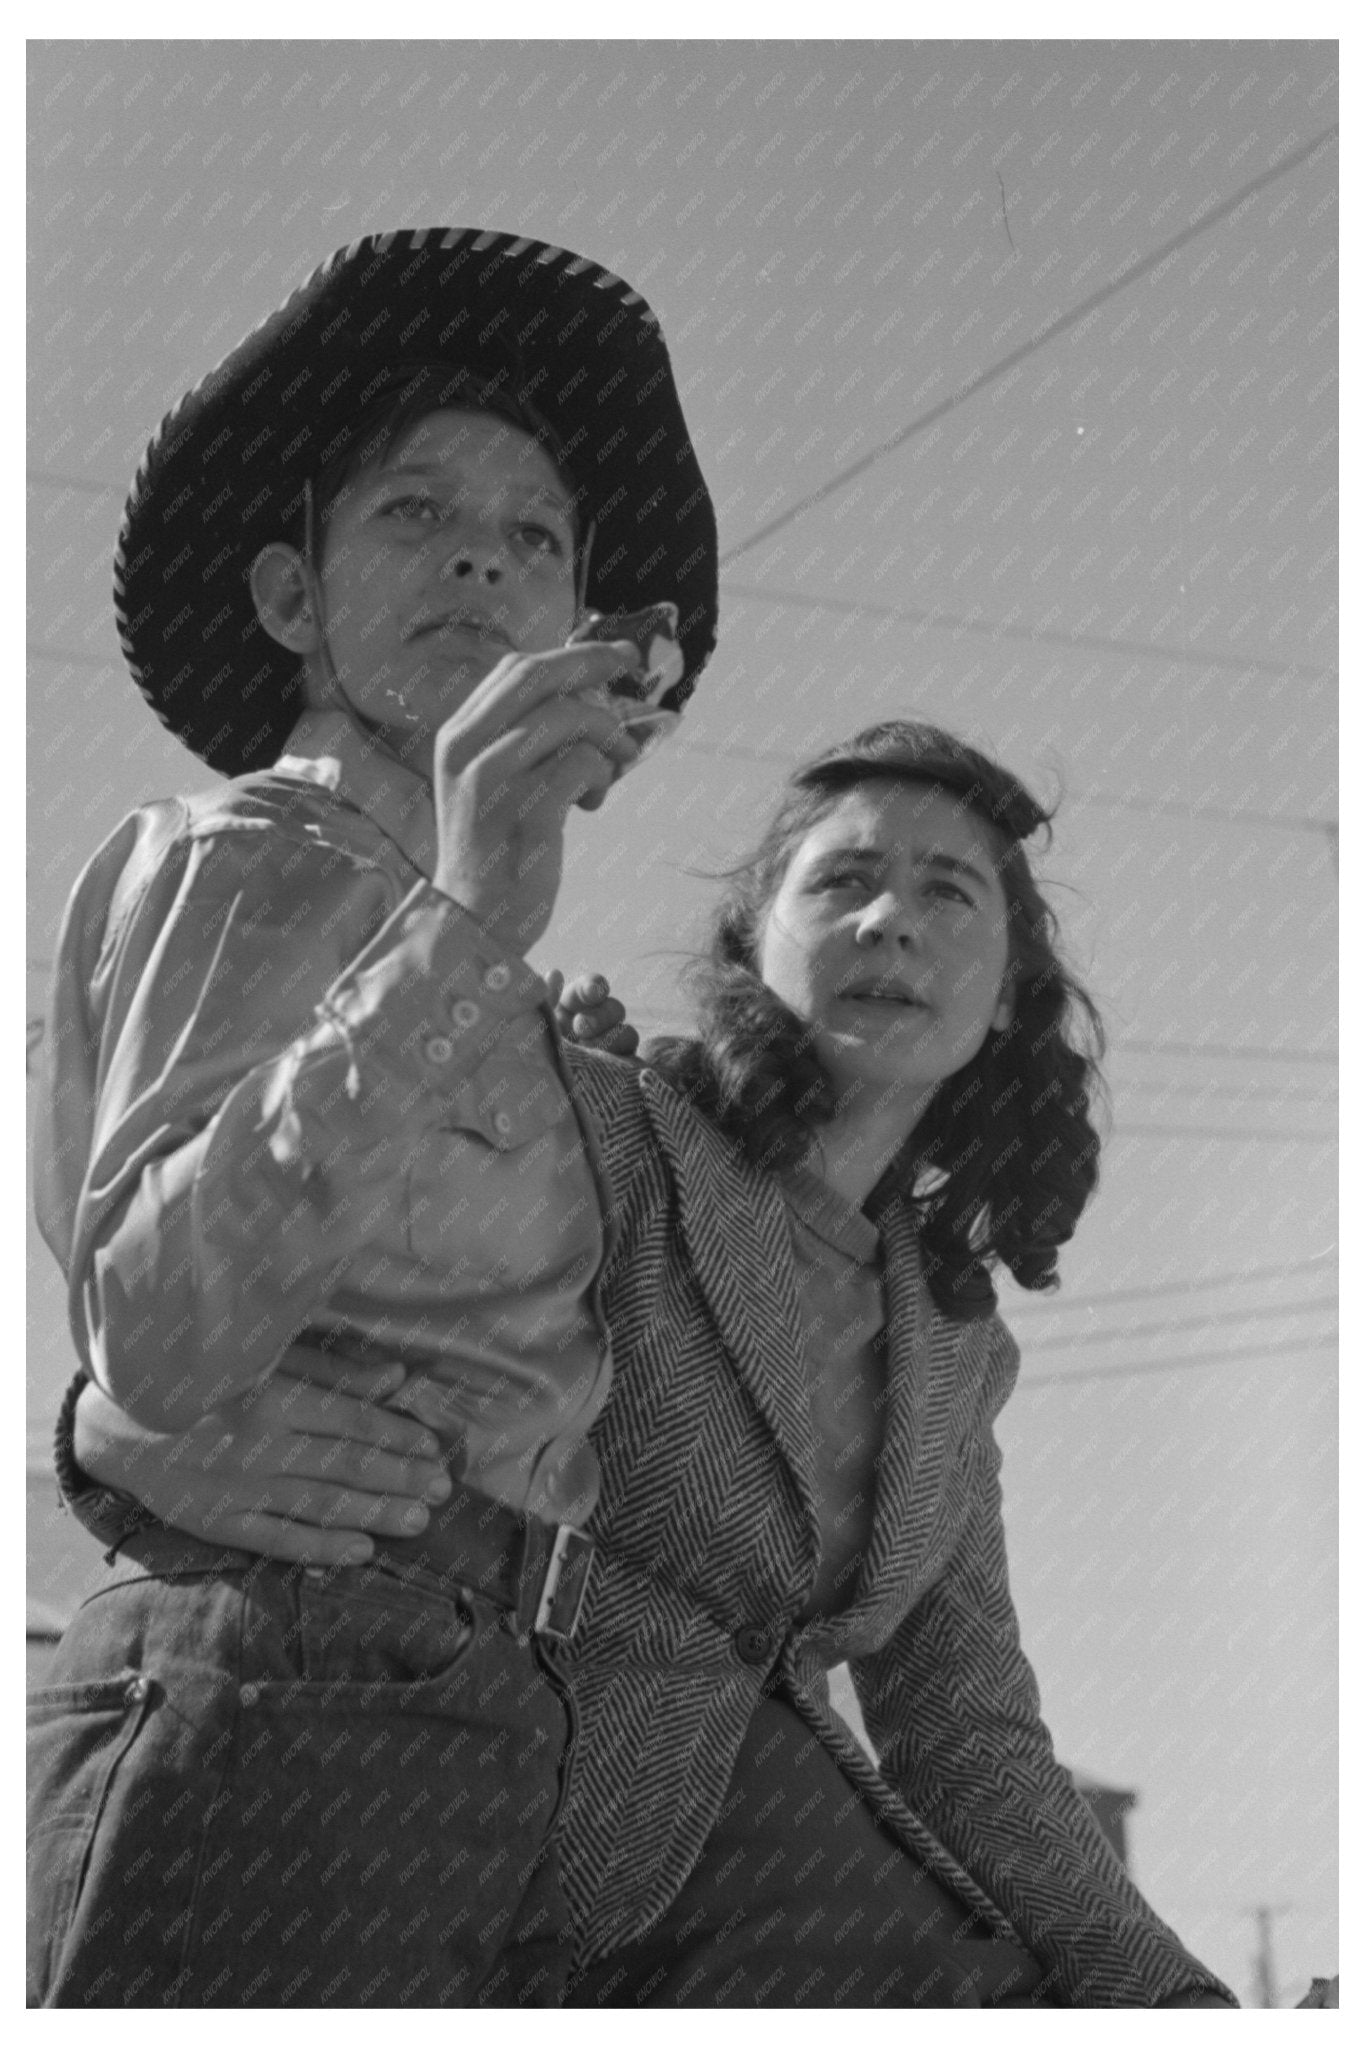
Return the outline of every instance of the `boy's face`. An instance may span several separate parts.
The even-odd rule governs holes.
[[[444,410],[427,415],[398,436],[384,457],[350,479],[327,512],[321,539],[321,576],[329,653],[346,700],[404,761],[429,776],[436,733],[494,666],[510,654],[562,647],[576,621],[574,530],[569,491],[551,459],[532,436],[489,414]]]

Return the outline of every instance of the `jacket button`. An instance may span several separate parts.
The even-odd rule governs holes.
[[[124,1697],[125,1706],[130,1709],[148,1698],[151,1689],[150,1682],[145,1675],[139,1674],[131,1679],[125,1688]]]
[[[750,1664],[759,1664],[767,1661],[771,1648],[771,1635],[768,1629],[755,1625],[744,1625],[735,1632],[734,1641],[736,1651],[741,1660]]]

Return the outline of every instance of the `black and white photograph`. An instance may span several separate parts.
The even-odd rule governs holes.
[[[1241,37],[870,39],[856,15],[760,35],[741,8],[728,37],[535,39],[30,38],[26,44],[27,540],[27,2002],[30,2007],[808,2011],[1337,2008],[1339,1998],[1337,1245],[1338,59],[1335,31],[1252,10]]]

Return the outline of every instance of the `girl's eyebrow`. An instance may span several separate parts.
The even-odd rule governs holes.
[[[944,851],[931,851],[920,858],[919,865],[961,875],[974,881],[983,889],[989,890],[991,877],[970,862]],[[857,844],[849,846],[835,846],[827,849],[819,856],[822,864],[844,861],[884,864],[890,857],[885,849],[874,845]]]
[[[971,863],[956,856],[943,852],[935,852],[926,856],[923,864],[965,876],[975,881],[982,887],[988,889],[991,878]]]

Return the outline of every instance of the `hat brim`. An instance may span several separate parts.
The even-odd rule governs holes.
[[[123,648],[134,678],[158,716],[200,757],[228,776],[267,766],[279,755],[297,714],[298,658],[269,638],[256,617],[249,570],[261,547],[299,532],[304,486],[380,371],[397,360],[480,361],[490,350],[516,355],[528,372],[535,407],[553,429],[595,535],[584,596],[592,608],[612,614],[668,599],[677,605],[685,671],[668,704],[681,709],[715,645],[718,543],[712,503],[693,449],[657,318],[639,294],[611,273],[571,252],[500,232],[437,227],[372,236],[332,255],[279,309],[251,332],[161,423],[130,491],[115,563],[115,607]]]

